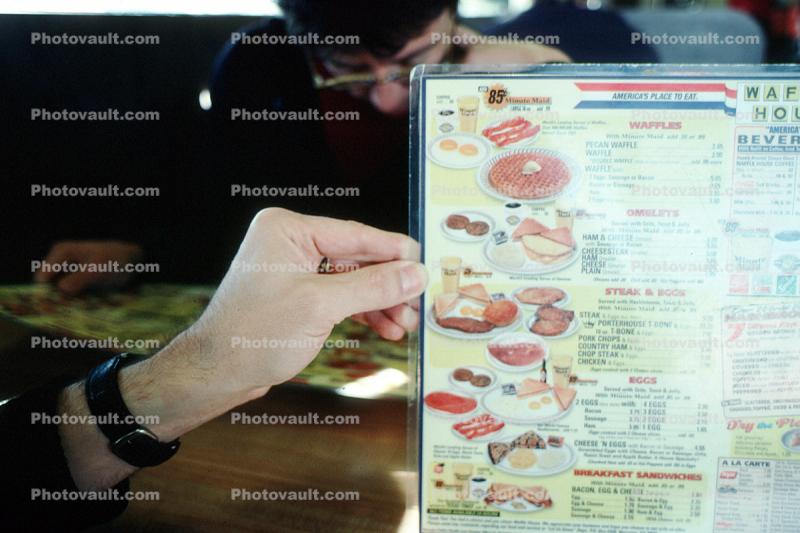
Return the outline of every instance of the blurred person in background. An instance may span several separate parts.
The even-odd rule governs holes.
[[[730,7],[744,11],[748,13],[758,20],[768,38],[767,49],[767,61],[771,63],[787,63],[798,62],[798,39],[800,35],[798,26],[800,22],[797,0],[729,0]]]
[[[226,260],[235,252],[237,240],[259,208],[278,206],[304,212],[359,220],[381,228],[405,232],[408,227],[408,130],[409,70],[421,63],[526,64],[569,61],[567,55],[554,48],[525,42],[481,43],[464,37],[475,37],[477,33],[458,22],[458,0],[338,0],[280,0],[283,18],[267,18],[233,35],[214,65],[210,88],[212,106],[207,149],[221,164],[207,181],[191,182],[201,203],[183,206],[190,221],[195,209],[198,217],[214,219],[204,229],[205,252],[202,259],[211,279],[217,279],[225,272]],[[153,255],[142,243],[68,241],[55,244],[47,259],[80,263],[114,260],[124,263]],[[37,280],[52,282],[69,295],[99,286],[114,287],[130,282],[130,276],[86,273],[61,276],[39,274]],[[321,44],[264,44],[265,38],[301,37],[314,33]],[[342,116],[332,121],[309,118],[309,110],[356,113],[354,121]],[[306,118],[268,120],[251,118],[255,112],[296,112]],[[342,36],[356,36],[358,44],[326,44],[328,38],[338,43]],[[169,232],[197,231],[188,221],[185,228],[169,228]]]

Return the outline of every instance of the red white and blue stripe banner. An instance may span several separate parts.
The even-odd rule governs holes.
[[[723,83],[658,83],[579,82],[575,84],[581,92],[581,101],[576,105],[576,109],[627,109],[720,110],[730,115],[736,114],[737,89],[735,85],[729,86]]]

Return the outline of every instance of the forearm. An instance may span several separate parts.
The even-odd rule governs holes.
[[[145,426],[163,442],[169,442],[238,405],[265,393],[267,389],[255,389],[248,391],[224,390],[212,377],[220,372],[212,361],[220,359],[211,357],[208,344],[190,333],[184,332],[152,358],[121,370],[118,378],[122,396],[132,415],[150,417],[158,423]],[[110,450],[108,440],[95,424],[66,424],[59,427],[63,450],[75,485],[82,490],[100,490],[112,487],[135,472],[136,468],[116,457]],[[59,397],[58,412],[69,415],[86,416],[90,415],[85,393],[85,381],[66,387]]]

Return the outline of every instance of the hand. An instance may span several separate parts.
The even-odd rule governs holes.
[[[315,356],[336,323],[353,314],[372,322],[378,329],[396,333],[395,325],[410,329],[418,322],[416,307],[401,307],[421,294],[427,282],[425,267],[418,263],[419,247],[413,239],[356,223],[301,215],[280,209],[266,209],[255,217],[229,270],[200,320],[150,359],[122,369],[118,378],[123,398],[132,414],[155,416],[160,421],[148,428],[163,442],[168,442],[234,407],[266,393],[270,386],[286,381],[303,369]],[[108,488],[136,471],[109,451],[108,442],[96,426],[67,424],[58,428],[74,483],[83,490]],[[77,416],[89,415],[83,382],[64,389],[59,400],[59,412]],[[321,274],[316,271],[324,256],[335,264],[356,266],[348,272]]]
[[[130,243],[115,241],[61,241],[52,246],[43,262],[51,265],[64,263],[83,265],[117,263],[121,267],[139,261],[144,256],[141,247]],[[127,272],[103,272],[91,271],[87,270],[80,272],[70,272],[66,273],[40,270],[34,274],[34,281],[39,282],[53,282],[61,292],[74,296],[88,289],[96,287],[122,287],[130,280],[132,274]]]
[[[255,217],[229,270],[203,316],[187,335],[202,339],[201,344],[209,347],[210,360],[204,360],[201,365],[218,365],[225,369],[219,379],[233,380],[231,385],[238,390],[272,386],[290,379],[307,366],[320,350],[335,324],[352,315],[372,325],[378,333],[390,338],[398,338],[418,325],[418,305],[409,302],[421,294],[426,284],[426,270],[419,263],[419,245],[404,235],[386,232],[354,222],[302,215],[279,209],[266,209]],[[349,269],[334,268],[331,274],[319,274],[317,268],[325,256],[335,265],[351,265]]]

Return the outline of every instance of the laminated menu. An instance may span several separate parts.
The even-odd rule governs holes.
[[[797,67],[549,66],[508,72],[485,67],[419,66],[412,77],[411,160],[412,234],[419,239],[431,282],[422,298],[417,391],[420,528],[427,532],[800,532],[800,287],[800,71]]]

